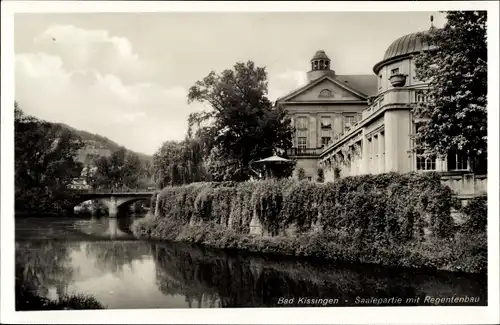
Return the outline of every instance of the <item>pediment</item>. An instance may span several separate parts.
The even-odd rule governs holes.
[[[308,85],[281,99],[283,101],[303,102],[318,101],[340,101],[347,100],[345,101],[358,100],[366,100],[363,94],[359,93],[353,89],[344,85],[339,81],[326,77],[318,81]]]

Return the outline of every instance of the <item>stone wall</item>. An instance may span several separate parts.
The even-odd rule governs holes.
[[[474,197],[484,195],[487,193],[487,175],[477,175],[470,173],[471,174],[455,175],[443,175],[441,179],[442,179],[442,183],[446,185],[451,188],[454,193],[460,198],[465,200]]]

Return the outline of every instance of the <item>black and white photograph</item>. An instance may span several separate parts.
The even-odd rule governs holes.
[[[499,323],[498,227],[498,2],[321,2],[281,3],[171,2],[137,2],[48,2],[2,1],[2,323],[111,323],[115,322],[170,323],[208,323],[375,323]]]

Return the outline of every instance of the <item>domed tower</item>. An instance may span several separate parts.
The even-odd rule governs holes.
[[[373,71],[378,77],[378,86],[377,97],[372,107],[383,115],[384,123],[384,132],[379,134],[378,139],[383,139],[383,147],[385,158],[382,169],[387,172],[391,171],[406,172],[421,170],[435,170],[440,167],[436,160],[425,162],[423,168],[421,162],[417,163],[416,156],[407,154],[412,148],[412,139],[408,136],[414,133],[416,127],[410,107],[412,103],[426,101],[425,92],[427,85],[424,81],[418,79],[415,72],[415,54],[435,49],[426,42],[426,33],[433,29],[432,25],[430,30],[408,34],[401,37],[392,42],[385,52],[383,59],[373,67]]]
[[[435,49],[425,41],[425,35],[435,29],[432,23],[433,20],[431,16],[431,28],[427,31],[412,33],[401,37],[392,42],[385,52],[383,59],[373,67],[373,72],[379,77],[378,84],[378,94],[382,93],[390,89],[407,86],[410,86],[423,83],[416,79],[415,72],[413,55],[426,51]]]
[[[324,50],[318,50],[315,54],[311,60],[311,70],[307,74],[308,82],[314,81],[321,77],[326,76],[334,77],[336,72],[330,69],[330,62],[331,62],[329,58],[326,54]]]

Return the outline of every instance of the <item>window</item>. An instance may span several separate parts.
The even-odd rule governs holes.
[[[331,138],[329,137],[322,137],[321,140],[321,146],[323,147],[327,146],[330,141]]]
[[[468,158],[466,154],[452,151],[454,152],[450,152],[447,156],[447,169],[450,171],[454,171],[469,170],[468,162]]]
[[[427,102],[432,99],[432,96],[428,95],[427,94],[425,90],[416,90],[415,93],[415,101],[418,102]]]
[[[331,130],[332,126],[331,125],[331,121],[330,117],[321,117],[321,129],[324,130]]]
[[[427,157],[423,155],[423,150],[418,150],[417,153],[416,162],[416,166],[418,171],[435,171],[436,169],[436,158],[435,156],[431,156]]]
[[[394,75],[399,73],[399,68],[396,68],[391,70],[391,75]]]
[[[357,121],[356,116],[345,116],[344,119],[344,130],[346,131]]]
[[[306,117],[299,117],[297,120],[296,128],[300,130],[307,130],[308,128],[308,118]]]
[[[435,171],[436,169],[436,156],[432,155],[433,156],[424,156],[424,150],[421,149],[416,151],[416,167],[417,171]],[[421,124],[416,122],[415,127],[415,132],[418,133],[419,129],[421,126]]]
[[[333,97],[332,91],[328,89],[324,89],[320,91],[319,97]]]
[[[379,77],[379,89],[383,88],[382,87],[382,74],[380,74]]]
[[[301,149],[306,149],[307,147],[307,138],[305,137],[298,137],[298,148]]]

